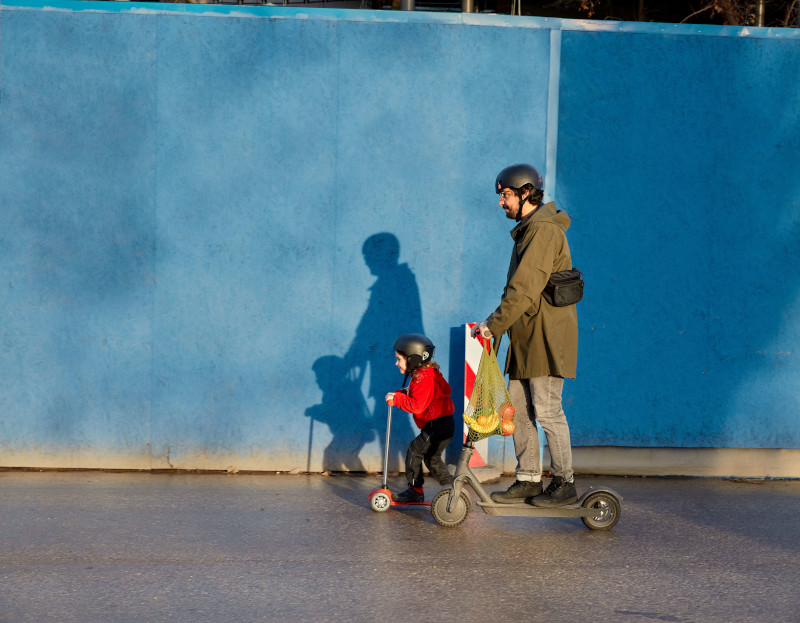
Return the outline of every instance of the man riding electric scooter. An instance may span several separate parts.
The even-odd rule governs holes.
[[[523,502],[539,507],[570,505],[578,499],[574,482],[569,428],[562,406],[563,378],[576,378],[578,331],[576,305],[555,306],[542,296],[551,274],[574,268],[565,233],[571,222],[565,212],[556,209],[554,202],[543,204],[543,178],[536,168],[527,164],[515,164],[502,170],[496,178],[495,189],[507,218],[518,222],[510,232],[514,242],[505,289],[498,308],[487,318],[472,329],[473,338],[479,333],[487,338],[508,333],[510,341],[505,368],[509,378],[509,392],[516,411],[516,424],[513,436],[517,459],[516,480],[506,491],[491,493],[493,502],[511,504]],[[551,457],[553,479],[547,488],[543,489],[537,420],[545,433]]]

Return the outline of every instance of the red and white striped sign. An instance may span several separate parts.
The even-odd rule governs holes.
[[[469,323],[465,325],[465,358],[464,381],[464,406],[466,411],[473,388],[485,341],[482,337],[474,338],[470,335],[472,327],[478,323]],[[475,451],[469,463],[469,467],[482,467],[487,465],[486,460],[488,457],[488,438],[475,442]],[[466,423],[464,425],[464,442],[466,440],[469,429]]]

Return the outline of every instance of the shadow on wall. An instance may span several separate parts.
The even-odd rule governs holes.
[[[406,263],[399,263],[400,245],[394,234],[383,232],[371,236],[363,243],[362,252],[366,264],[376,279],[369,289],[370,293],[367,307],[359,323],[351,346],[343,358],[333,355],[322,357],[315,362],[314,371],[323,394],[322,402],[306,410],[306,415],[327,425],[334,437],[323,454],[323,470],[364,471],[359,455],[362,449],[377,433],[381,446],[381,459],[385,452],[387,408],[384,398],[386,393],[400,388],[403,378],[396,369],[393,348],[394,340],[403,333],[424,333],[420,300],[416,278]],[[407,413],[394,408],[391,428],[388,471],[404,471],[407,444],[417,435]],[[367,381],[366,401],[361,391]],[[308,450],[308,463],[310,467],[311,441]]]
[[[349,367],[343,358],[333,355],[327,355],[316,360],[313,367],[317,383],[322,392],[322,399],[320,403],[306,409],[305,415],[311,418],[311,427],[310,439],[313,440],[313,423],[317,421],[329,427],[332,438],[323,455],[323,471],[348,471],[361,472],[365,471],[359,455],[365,444],[373,440],[373,429],[369,412],[358,384],[351,379]],[[306,471],[310,471],[311,448],[309,447]]]

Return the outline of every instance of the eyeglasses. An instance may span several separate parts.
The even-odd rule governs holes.
[[[515,196],[515,192],[513,191],[504,191],[500,193],[500,197],[505,201],[506,200],[511,196]]]

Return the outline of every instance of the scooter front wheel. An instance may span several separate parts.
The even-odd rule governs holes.
[[[384,492],[380,491],[371,496],[370,501],[371,509],[377,512],[382,512],[386,511],[390,508],[391,504],[391,500],[388,494]]]
[[[583,502],[581,506],[597,510],[592,516],[581,517],[584,524],[591,530],[609,530],[614,527],[620,518],[621,512],[621,505],[619,499],[611,493],[602,491],[589,495]]]
[[[456,527],[465,521],[472,508],[472,503],[470,498],[465,491],[461,491],[457,499],[453,501],[452,508],[448,510],[453,489],[445,489],[438,493],[433,499],[431,503],[431,511],[433,516],[437,523],[444,527]]]

